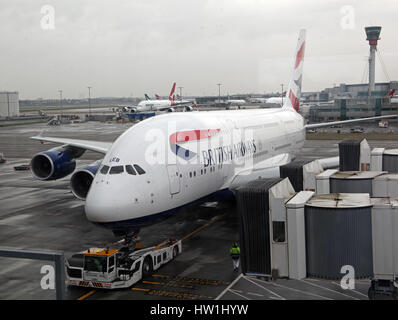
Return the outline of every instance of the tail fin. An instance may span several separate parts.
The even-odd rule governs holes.
[[[391,98],[393,97],[396,90],[394,89],[393,89],[389,92],[388,97]]]
[[[145,95],[144,93],[145,99],[149,101],[150,99],[148,95],[146,93]]]
[[[172,88],[171,93],[170,91],[169,99],[170,101],[175,99],[172,98],[175,90],[176,84],[174,81]]]
[[[160,97],[160,96],[156,94],[155,95],[156,99],[158,99],[159,101]]]
[[[299,100],[301,95],[302,75],[305,47],[306,29],[300,30],[296,51],[294,64],[291,78],[287,89],[285,98],[283,108],[294,108],[298,113],[299,109]]]

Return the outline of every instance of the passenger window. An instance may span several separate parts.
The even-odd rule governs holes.
[[[119,174],[124,172],[124,170],[123,166],[115,166],[111,167],[111,168],[109,172],[109,174]]]
[[[135,164],[134,163],[134,167],[138,174],[141,175],[146,173],[139,165]]]
[[[160,263],[161,261],[161,255],[157,256],[157,263]]]
[[[136,175],[136,172],[132,166],[133,165],[126,165],[126,172],[131,175]]]
[[[106,174],[108,173],[110,167],[105,165],[101,168],[100,173],[105,175]]]

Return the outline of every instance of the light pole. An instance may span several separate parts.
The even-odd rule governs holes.
[[[86,87],[88,88],[88,94],[89,110],[89,121],[91,118],[91,88],[90,86]]]
[[[220,94],[220,88],[222,84],[220,83],[216,84],[218,85],[219,91],[219,101],[217,102],[221,103]]]
[[[63,115],[62,102],[62,90],[59,90],[60,98],[60,102],[61,116],[61,120]]]
[[[282,100],[282,106],[283,104],[283,84],[281,84],[281,89],[282,87],[281,91],[282,90],[281,94]]]

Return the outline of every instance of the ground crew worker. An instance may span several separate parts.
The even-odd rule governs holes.
[[[230,250],[230,254],[233,262],[234,271],[237,271],[239,267],[240,254],[240,250],[239,246],[237,242],[235,242]]]

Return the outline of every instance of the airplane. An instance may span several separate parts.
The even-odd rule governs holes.
[[[136,106],[129,107],[130,111],[135,113],[137,112],[156,111],[163,111],[174,112],[177,107],[183,107],[185,111],[193,111],[194,107],[192,101],[184,100],[175,101],[174,90],[175,92],[176,83],[174,82],[168,99],[166,100],[159,99],[155,100],[143,100]]]
[[[283,102],[284,98],[282,97],[271,97],[269,98],[252,98],[249,100],[253,103],[271,104],[277,104],[281,106],[283,105]]]
[[[225,102],[229,105],[232,106],[239,106],[239,107],[247,103],[245,100],[241,99],[229,99]]]
[[[365,120],[398,117],[395,115],[306,125],[303,117],[298,113],[305,46],[305,30],[300,30],[292,72],[283,106],[279,108],[238,110],[228,111],[223,110],[186,113],[167,113],[146,119],[129,128],[112,143],[86,140],[37,136],[31,138],[43,142],[53,142],[62,146],[36,154],[31,161],[31,171],[36,178],[43,180],[59,179],[73,173],[70,184],[73,193],[79,198],[85,200],[85,212],[87,219],[95,224],[108,228],[117,236],[137,235],[140,229],[172,214],[193,203],[204,201],[210,198],[217,199],[234,196],[233,191],[248,182],[260,178],[279,177],[279,166],[289,163],[303,146],[307,129]],[[104,155],[103,159],[76,171],[76,160],[87,150],[98,152]],[[320,159],[321,164],[338,167],[338,156],[333,159]]]

